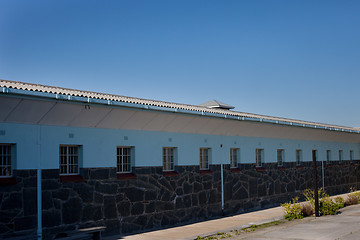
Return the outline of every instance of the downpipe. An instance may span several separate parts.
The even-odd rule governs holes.
[[[224,183],[223,168],[223,156],[221,156],[221,208],[222,216],[224,216]],[[220,144],[220,148],[224,147],[223,146],[223,144]]]

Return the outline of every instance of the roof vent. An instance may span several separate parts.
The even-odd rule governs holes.
[[[212,100],[207,102],[206,102],[199,105],[200,106],[206,107],[209,108],[219,109],[223,109],[228,110],[236,108],[234,107],[229,105],[216,100]]]

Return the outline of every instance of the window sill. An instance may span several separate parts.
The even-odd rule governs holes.
[[[163,176],[167,177],[170,176],[177,176],[180,174],[178,172],[174,171],[163,171]]]
[[[1,177],[0,180],[0,185],[13,185],[17,183],[16,179],[14,177],[10,177],[10,176],[8,177]]]
[[[234,173],[237,173],[242,171],[238,168],[230,168],[230,171]]]
[[[60,180],[62,183],[71,182],[83,182],[84,180],[82,176],[80,175],[60,175]]]
[[[117,173],[117,179],[122,180],[132,179],[136,179],[137,178],[135,174],[131,173]]]
[[[257,166],[256,169],[256,171],[261,172],[263,172],[267,170],[263,167]]]
[[[280,171],[283,171],[287,169],[283,166],[279,166],[276,168]]]
[[[212,171],[208,169],[203,169],[205,170],[200,170],[200,174],[204,175],[207,174],[213,174],[213,172]]]

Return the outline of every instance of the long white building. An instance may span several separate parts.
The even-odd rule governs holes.
[[[325,163],[324,187],[331,193],[346,191],[351,186],[358,187],[360,179],[358,168],[360,156],[360,130],[354,128],[238,112],[228,105],[214,100],[199,106],[165,102],[4,80],[0,80],[0,213],[10,217],[0,222],[0,234],[10,234],[22,231],[36,232],[46,238],[51,238],[60,232],[83,226],[107,226],[107,234],[124,233],[166,226],[184,222],[190,222],[218,216],[222,213],[232,214],[275,205],[311,186],[311,172],[310,163],[314,154],[318,160]],[[28,200],[31,195],[37,200]]]

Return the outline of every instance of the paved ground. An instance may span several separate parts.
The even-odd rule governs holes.
[[[341,213],[334,216],[326,216],[318,218],[310,217],[300,220],[293,221],[271,227],[258,230],[227,239],[254,239],[259,240],[272,239],[283,239],[287,240],[304,239],[304,240],[313,239],[336,240],[334,239],[355,240],[360,240],[360,204],[341,209]],[[226,232],[235,229],[240,229],[246,226],[279,220],[283,218],[283,209],[280,207],[264,210],[213,220],[155,231],[127,236],[115,236],[104,238],[106,240],[116,240],[114,239],[128,240],[191,240],[199,236],[208,236],[217,232]]]
[[[219,231],[229,231],[235,228],[246,225],[250,223],[262,222],[266,219],[272,221],[284,218],[283,217],[283,211],[281,207],[274,208],[243,214],[207,221],[171,228],[149,232],[127,236],[115,236],[108,238],[104,239],[109,240],[122,239],[127,240],[184,240],[192,240],[198,236],[207,236],[215,233]]]
[[[289,224],[280,225],[245,234],[229,239],[241,239],[264,240],[272,240],[276,239],[280,240],[311,240],[315,239],[322,240],[360,240],[360,205],[358,204],[341,209],[341,213],[337,215],[319,217],[321,218],[310,217],[299,221],[289,222]]]

